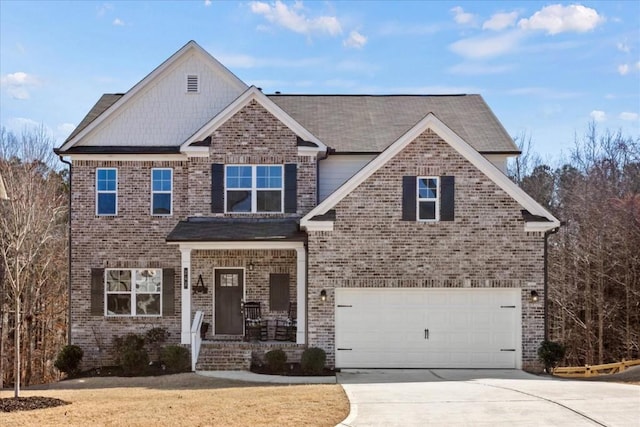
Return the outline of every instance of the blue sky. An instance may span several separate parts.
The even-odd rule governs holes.
[[[103,93],[125,92],[188,41],[195,40],[245,82],[263,88],[264,92],[339,94],[405,94],[480,93],[512,136],[527,134],[543,157],[556,157],[572,148],[575,135],[582,137],[590,120],[596,121],[600,129],[620,130],[629,137],[640,138],[640,1],[549,2],[527,1],[440,2],[398,1],[273,1],[223,2],[214,1],[152,2],[134,1],[72,2],[0,0],[0,124],[17,133],[30,123],[44,123],[60,144]]]

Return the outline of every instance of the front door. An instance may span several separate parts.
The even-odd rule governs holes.
[[[242,300],[244,292],[243,285],[244,281],[242,269],[215,269],[215,282],[214,303],[215,311],[214,315],[215,323],[215,334],[220,334],[239,335],[243,334]]]

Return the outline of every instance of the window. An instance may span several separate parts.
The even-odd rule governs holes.
[[[105,278],[106,316],[161,316],[162,274],[162,269],[107,269]]]
[[[100,168],[96,170],[96,215],[117,215],[117,169],[113,168]]]
[[[244,212],[251,213],[274,212],[283,212],[283,165],[261,165],[257,166],[229,165],[226,169],[225,191],[226,195],[226,212]]]
[[[152,215],[172,215],[172,169],[152,169]]]
[[[198,75],[191,74],[186,76],[186,92],[189,93],[198,93],[199,91],[199,80]]]
[[[417,177],[417,200],[418,220],[423,221],[439,221],[439,179],[436,177]]]

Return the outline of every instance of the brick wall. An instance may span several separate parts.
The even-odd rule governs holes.
[[[543,304],[529,304],[528,293],[535,289],[543,300],[543,237],[537,233],[526,233],[521,215],[521,206],[434,133],[428,130],[410,144],[339,203],[336,207],[337,218],[332,232],[309,232],[309,295],[318,295],[322,289],[328,290],[328,300],[323,303],[317,298],[309,298],[309,345],[325,348],[330,363],[334,363],[334,287],[512,287],[527,288],[522,290],[523,366],[529,368],[536,364],[536,349],[543,337]],[[402,178],[404,176],[455,175],[455,221],[431,223],[402,221]]]

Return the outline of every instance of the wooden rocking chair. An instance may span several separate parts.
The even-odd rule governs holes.
[[[297,325],[297,302],[289,302],[288,317],[286,318],[276,319],[275,334],[274,339],[280,341],[296,341]]]

